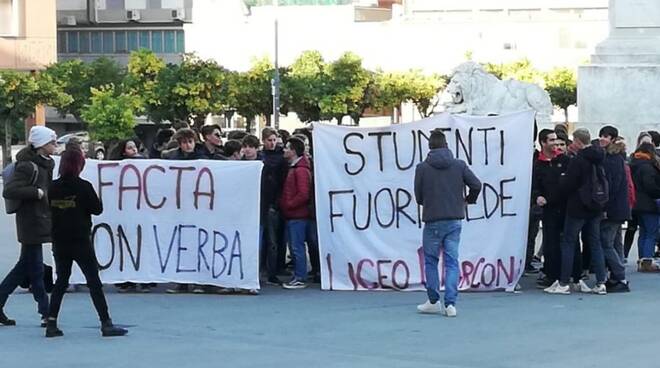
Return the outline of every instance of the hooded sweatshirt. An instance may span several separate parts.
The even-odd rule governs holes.
[[[561,177],[560,182],[561,192],[568,198],[567,207],[567,215],[574,218],[583,219],[590,219],[601,214],[603,211],[597,211],[587,208],[580,198],[579,189],[591,180],[592,170],[593,165],[602,165],[605,158],[605,150],[596,145],[591,145],[578,152],[576,156],[572,158],[568,166],[566,173]]]
[[[431,149],[425,161],[417,165],[415,175],[415,195],[417,203],[423,206],[422,220],[426,223],[442,220],[457,220],[465,218],[466,203],[475,203],[481,189],[481,183],[464,161],[456,159],[448,148]],[[470,189],[466,198],[464,193],[466,186]]]

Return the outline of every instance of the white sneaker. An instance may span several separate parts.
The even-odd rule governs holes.
[[[556,281],[553,285],[545,289],[544,288],[544,292],[551,294],[556,294],[567,295],[571,293],[569,285],[566,285],[562,286],[559,282],[560,281]]]
[[[427,300],[424,304],[417,305],[417,309],[419,313],[430,314],[434,314],[441,313],[442,309],[440,300],[439,302],[433,303]]]
[[[451,304],[447,306],[443,308],[442,307],[441,314],[447,317],[456,317],[457,313],[456,307],[453,305]]]
[[[588,293],[592,293],[593,290],[582,280],[578,280],[580,281],[577,283],[572,284],[572,290],[577,292]]]
[[[593,293],[596,294],[601,295],[605,295],[607,294],[607,290],[605,284],[597,284],[592,290]]]

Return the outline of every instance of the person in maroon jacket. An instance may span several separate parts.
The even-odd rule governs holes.
[[[311,195],[311,171],[309,161],[305,155],[305,146],[303,141],[294,137],[289,139],[284,149],[284,158],[289,162],[289,168],[280,199],[280,206],[283,216],[286,220],[286,225],[293,254],[294,264],[294,277],[282,286],[287,289],[298,289],[306,287],[307,267],[307,261],[305,245],[307,230],[310,225],[311,213],[309,207]]]

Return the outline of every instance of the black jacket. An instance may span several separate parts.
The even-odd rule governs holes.
[[[196,147],[196,151],[197,151],[199,155],[203,156],[208,159],[215,160],[227,160],[227,157],[223,155],[222,146],[218,147],[218,148],[215,152],[211,152],[207,147],[205,144],[200,144]]]
[[[283,149],[277,146],[274,150],[267,151],[263,150],[258,153],[258,159],[264,163],[261,179],[261,204],[262,216],[269,207],[278,207],[279,199],[281,195],[284,182],[289,165],[283,155]]]
[[[607,153],[603,162],[603,164],[608,182],[609,192],[609,199],[606,208],[607,219],[615,221],[625,221],[631,218],[631,211],[628,198],[628,183],[625,166],[626,165],[624,153],[618,149],[615,145],[611,144],[607,149]]]
[[[29,145],[16,154],[17,161],[15,171],[11,180],[4,184],[3,197],[10,199],[21,200],[21,205],[16,214],[16,225],[18,241],[23,244],[39,244],[51,241],[51,215],[47,198],[48,189],[51,183],[54,164],[53,160],[40,155]],[[32,178],[33,168],[29,161],[34,162],[38,168],[38,174],[36,185],[31,185],[30,179]],[[44,192],[42,199],[38,199],[38,188]]]
[[[566,206],[566,198],[560,189],[560,178],[566,172],[570,160],[568,156],[564,154],[555,157],[549,161],[541,160],[537,158],[534,162],[533,167],[532,192],[532,203],[536,204],[536,199],[540,196],[544,197],[547,201],[546,208],[551,209],[564,210]]]
[[[561,177],[560,184],[561,191],[567,198],[567,215],[579,219],[590,219],[601,214],[603,211],[595,211],[590,209],[585,206],[580,198],[579,189],[591,180],[592,170],[592,166],[602,164],[605,157],[605,151],[600,147],[596,145],[592,145],[579,151],[576,156],[570,160],[566,173]]]
[[[189,153],[184,152],[179,148],[167,151],[163,151],[161,154],[161,159],[174,160],[188,160],[207,159],[208,157],[203,154],[198,145],[193,152]]]
[[[636,203],[633,211],[639,213],[658,213],[658,207],[656,203],[656,199],[660,199],[660,171],[653,161],[641,159],[633,159],[631,162],[631,169],[636,190]]]
[[[52,231],[52,235],[54,246],[70,246],[76,244],[89,242],[92,224],[91,215],[98,215],[102,213],[102,205],[91,183],[78,177],[61,177],[53,182],[50,187],[48,192],[49,202],[52,213],[53,226]]]
[[[415,175],[414,190],[417,203],[423,206],[422,221],[429,222],[443,220],[464,219],[466,210],[466,203],[475,203],[481,190],[481,183],[464,161],[456,159],[448,148],[431,149],[425,161],[417,165]],[[468,197],[464,197],[465,186],[469,187]]]

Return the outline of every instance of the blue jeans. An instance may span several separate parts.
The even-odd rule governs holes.
[[[598,283],[604,283],[607,279],[603,250],[601,246],[600,224],[602,217],[599,215],[589,219],[575,218],[567,215],[564,224],[564,232],[561,247],[561,269],[560,282],[563,286],[569,283],[574,264],[575,250],[579,245],[579,236],[581,231],[583,234],[583,238],[588,242],[591,249],[591,266],[593,267],[596,277]],[[580,280],[572,280],[577,283]]]
[[[443,264],[445,289],[444,302],[445,306],[455,304],[457,299],[459,278],[458,251],[461,229],[462,225],[460,220],[441,220],[439,221],[425,223],[423,230],[423,247],[425,259],[425,267],[426,285],[428,298],[431,303],[436,303],[439,299],[440,281],[439,279],[438,268],[440,248],[443,252]]]
[[[291,247],[293,253],[294,267],[294,278],[300,281],[305,281],[307,276],[307,260],[305,242],[310,221],[305,219],[297,219],[295,220],[287,220],[287,226],[288,234]]]
[[[641,213],[638,215],[639,225],[639,231],[638,246],[639,258],[649,258],[653,257],[660,220],[660,215],[652,213]]]
[[[45,317],[48,315],[49,302],[44,283],[44,272],[42,248],[42,244],[22,244],[19,260],[11,271],[7,275],[0,285],[0,310],[4,307],[9,296],[27,276],[30,281],[31,289],[34,299],[38,304],[38,313]]]

